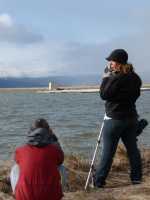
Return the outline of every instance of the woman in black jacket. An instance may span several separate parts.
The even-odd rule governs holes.
[[[130,176],[131,183],[134,184],[141,183],[142,179],[142,165],[141,156],[138,149],[136,139],[137,128],[138,122],[138,116],[135,103],[140,95],[140,88],[142,84],[140,77],[135,73],[132,64],[127,63],[128,55],[126,51],[122,49],[116,49],[106,58],[110,63],[109,67],[106,68],[105,71],[100,89],[100,95],[101,99],[106,101],[105,105],[106,113],[104,118],[103,135],[103,146],[101,158],[97,169],[93,177],[93,183],[96,188],[101,188],[105,185],[105,181],[109,173],[117,147],[120,137],[125,146],[130,162],[131,171]]]

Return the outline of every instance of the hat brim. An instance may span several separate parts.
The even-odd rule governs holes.
[[[111,58],[107,57],[106,60],[110,61],[110,59]]]

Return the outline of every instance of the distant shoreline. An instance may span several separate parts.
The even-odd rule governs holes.
[[[98,89],[101,87],[99,86],[61,86],[57,88],[64,90],[68,90],[72,89],[72,90],[87,89]],[[22,88],[16,87],[18,88],[0,88],[0,90],[48,90],[49,92],[49,87],[20,87]],[[150,84],[143,84],[141,88],[145,88],[148,87],[149,89],[150,85]]]
[[[28,87],[27,88],[21,87],[23,88],[0,88],[0,90],[49,90],[49,88],[47,87],[30,87],[32,88]]]
[[[98,89],[101,87],[99,86],[61,86],[59,87],[58,85],[58,91],[59,89],[62,90],[68,90],[72,89],[76,90],[83,89]],[[49,91],[50,90],[49,87],[29,87],[23,88],[25,87],[19,88],[20,87],[16,88],[0,88],[0,90],[48,90]]]

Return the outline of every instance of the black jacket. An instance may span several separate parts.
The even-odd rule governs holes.
[[[129,119],[134,117],[137,116],[136,106],[135,103],[137,99],[140,95],[140,88],[142,84],[142,82],[140,78],[135,72],[131,72],[130,74],[125,74],[121,72],[118,74],[103,78],[102,83],[100,87],[100,96],[102,100],[106,100],[105,106],[106,108],[106,115],[111,118],[116,119]]]

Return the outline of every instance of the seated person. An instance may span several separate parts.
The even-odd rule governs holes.
[[[63,190],[65,186],[66,182],[66,172],[65,167],[61,165],[64,160],[64,154],[52,129],[46,120],[42,118],[38,118],[31,123],[28,134],[25,141],[20,142],[16,147],[14,153],[14,158],[17,164],[12,168],[10,176],[11,183],[13,192],[16,200],[61,200],[63,196]]]

